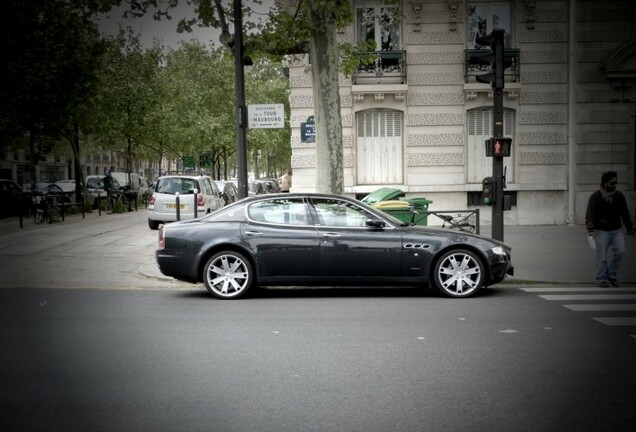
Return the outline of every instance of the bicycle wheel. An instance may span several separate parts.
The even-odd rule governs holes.
[[[106,202],[105,210],[107,214],[112,214],[116,207],[116,201],[117,201],[115,197],[108,197],[107,201]]]

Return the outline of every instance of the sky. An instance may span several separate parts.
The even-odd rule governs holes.
[[[197,39],[206,46],[213,42],[215,46],[220,46],[219,37],[220,33],[219,29],[194,27],[192,33],[177,33],[178,22],[183,18],[191,18],[195,15],[192,6],[188,5],[186,0],[180,0],[178,7],[171,12],[172,20],[163,19],[159,21],[153,19],[151,10],[142,18],[123,18],[125,7],[115,9],[100,19],[99,28],[104,35],[113,35],[117,33],[120,26],[125,27],[129,26],[139,32],[141,43],[147,47],[152,46],[155,38],[160,40],[161,44],[170,48],[178,48],[180,41],[188,41],[192,39]],[[262,6],[255,6],[254,10],[267,11],[274,0],[264,0]],[[251,0],[243,0],[243,6],[253,5]],[[228,2],[232,0],[223,0]]]

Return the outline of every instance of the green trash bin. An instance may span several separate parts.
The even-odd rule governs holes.
[[[425,198],[419,198],[415,197],[417,198],[412,198],[405,200],[413,206],[413,210],[416,212],[413,217],[413,223],[417,225],[427,226],[429,204],[433,202]]]
[[[373,207],[378,209],[392,216],[405,223],[412,223],[413,214],[412,210],[412,206],[409,202],[400,200],[390,200],[388,201],[380,201],[373,203]]]
[[[369,205],[374,205],[375,203],[383,201],[396,200],[399,198],[404,196],[405,194],[402,190],[395,188],[383,187],[372,192],[365,196],[361,201]]]

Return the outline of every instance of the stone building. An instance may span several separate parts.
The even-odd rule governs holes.
[[[582,224],[588,197],[599,185],[602,171],[617,170],[620,188],[626,195],[634,214],[635,193],[636,33],[636,3],[631,0],[405,0],[395,3],[352,0],[355,22],[337,36],[342,41],[376,40],[375,64],[359,68],[353,75],[340,77],[344,156],[345,194],[361,197],[383,185],[402,189],[408,197],[425,197],[433,201],[429,210],[470,209],[480,205],[481,179],[492,174],[492,159],[485,155],[484,141],[492,135],[493,100],[491,87],[474,79],[490,68],[479,61],[491,47],[478,45],[477,35],[489,35],[493,29],[505,29],[506,76],[504,94],[504,136],[513,138],[511,156],[505,158],[506,194],[510,195],[513,209],[505,212],[505,224]],[[313,115],[312,80],[309,54],[290,59],[293,191],[314,191],[315,144],[301,137],[301,125]],[[491,212],[482,207],[482,222],[488,224]]]

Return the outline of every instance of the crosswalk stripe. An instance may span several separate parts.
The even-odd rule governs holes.
[[[593,319],[606,325],[611,326],[636,326],[636,317],[593,317]]]
[[[636,294],[582,294],[578,295],[574,294],[575,295],[540,295],[539,297],[549,301],[583,301],[587,300],[591,301],[606,300],[636,300]]]
[[[636,304],[565,304],[564,307],[573,311],[636,311]]]
[[[521,288],[521,290],[529,293],[550,292],[604,292],[602,293],[611,292],[636,292],[636,287],[618,288],[611,288],[589,287],[580,287],[576,288],[564,287],[560,288],[554,287],[541,287],[537,288]]]

